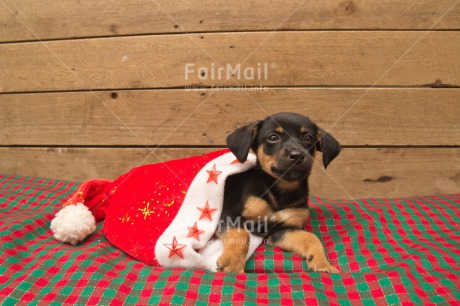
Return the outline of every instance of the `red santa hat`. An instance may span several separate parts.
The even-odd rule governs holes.
[[[133,257],[147,264],[168,267],[202,268],[215,271],[217,260],[223,249],[222,241],[212,238],[219,224],[223,203],[225,179],[230,175],[246,171],[255,166],[256,157],[250,154],[246,163],[240,163],[229,150],[222,150],[204,155],[155,164],[140,166],[112,181],[101,179],[90,180],[82,183],[51,222],[51,228],[56,239],[68,243],[75,244],[83,240],[94,231],[96,222],[104,219],[103,231],[110,242]],[[261,243],[262,238],[251,235],[247,259]]]

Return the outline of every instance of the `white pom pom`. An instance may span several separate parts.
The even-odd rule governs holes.
[[[84,240],[88,236],[96,229],[96,221],[88,207],[81,203],[77,203],[79,204],[66,206],[57,213],[55,217],[51,222],[51,226],[50,227],[54,234],[54,237],[60,241],[75,245],[79,242]]]

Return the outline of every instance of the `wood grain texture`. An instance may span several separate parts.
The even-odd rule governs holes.
[[[282,32],[226,33],[143,36],[8,44],[0,44],[0,92],[11,92],[136,88],[163,88],[193,86],[240,85],[254,86],[258,85],[271,86],[371,86],[419,86],[438,83],[453,85],[460,85],[460,36],[454,31],[442,32],[340,32]],[[225,68],[229,65],[234,69],[240,64],[240,73],[225,69],[218,78],[218,67]],[[194,65],[187,67],[194,72],[186,75],[186,64]],[[200,71],[201,67],[208,69]]]
[[[330,198],[393,197],[458,192],[460,179],[460,56],[460,5],[454,0],[352,0],[232,1],[200,1],[134,0],[127,3],[119,0],[71,1],[50,1],[4,0],[0,5],[0,146],[0,172],[75,180],[97,177],[115,178],[134,166],[209,152],[212,146],[223,146],[227,135],[237,124],[255,120],[280,111],[293,111],[308,115],[346,146],[381,146],[394,148],[346,148],[325,172],[318,159],[311,179],[313,194]],[[219,86],[260,86],[279,88],[251,90],[215,89]],[[234,68],[241,64],[241,74],[230,72],[227,79],[228,64]],[[244,68],[254,68],[253,77],[248,79],[244,77]],[[154,150],[139,147],[156,145],[171,147]],[[185,68],[187,64],[195,71],[186,77]],[[390,87],[388,88],[344,88],[344,87]],[[220,67],[225,67],[221,77],[217,76]],[[430,146],[434,148],[413,148],[409,146]],[[432,89],[427,87],[458,87]],[[256,75],[260,66],[261,78]],[[203,66],[207,71],[196,71]]]
[[[413,29],[460,29],[460,4],[447,11],[455,4],[455,0],[379,0],[329,0],[321,1],[309,0],[273,1],[268,3],[262,0],[248,1],[206,1],[196,0],[176,2],[165,0],[133,0],[129,2],[117,0],[78,1],[66,0],[59,1],[45,0],[38,1],[18,0],[4,0],[0,9],[0,41],[11,41],[121,35],[215,31],[275,30],[284,29]]]
[[[318,155],[310,182],[313,195],[330,198],[351,199],[365,197],[397,197],[458,192],[460,185],[460,148],[450,148],[425,149],[417,148],[379,149],[374,148],[356,149],[345,148],[339,157],[331,163],[327,170],[323,169],[321,163],[321,154]],[[0,148],[0,172],[14,174],[56,178],[80,181],[89,178],[101,177],[113,179],[135,166],[206,153],[213,149],[156,149],[153,154],[150,149],[77,148]]]
[[[355,146],[370,145],[388,146],[423,145],[460,145],[460,89],[361,89],[289,88],[255,92],[229,92],[169,90],[151,90],[26,94],[0,95],[0,144],[7,145],[160,145],[175,146],[179,145],[206,146],[225,145],[225,137],[237,124],[265,118],[269,114],[284,111],[298,112],[309,116],[322,127],[334,135],[342,144]]]

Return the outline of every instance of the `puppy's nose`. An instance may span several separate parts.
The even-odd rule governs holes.
[[[297,150],[292,150],[291,152],[290,150],[288,157],[290,161],[295,162],[300,160],[304,155],[301,151]]]

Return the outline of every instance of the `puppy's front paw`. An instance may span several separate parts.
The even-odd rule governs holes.
[[[325,264],[320,265],[313,269],[313,271],[318,272],[338,273],[340,273],[340,271],[339,270],[328,263],[327,263]]]
[[[236,256],[233,254],[226,254],[224,253],[218,258],[217,263],[217,270],[223,272],[225,272],[244,273],[245,259],[244,257]]]
[[[315,272],[321,272],[336,273],[340,273],[340,271],[329,263],[326,258],[322,258],[322,256],[318,256],[316,259],[314,255],[310,255],[307,259],[307,264],[309,269]]]

